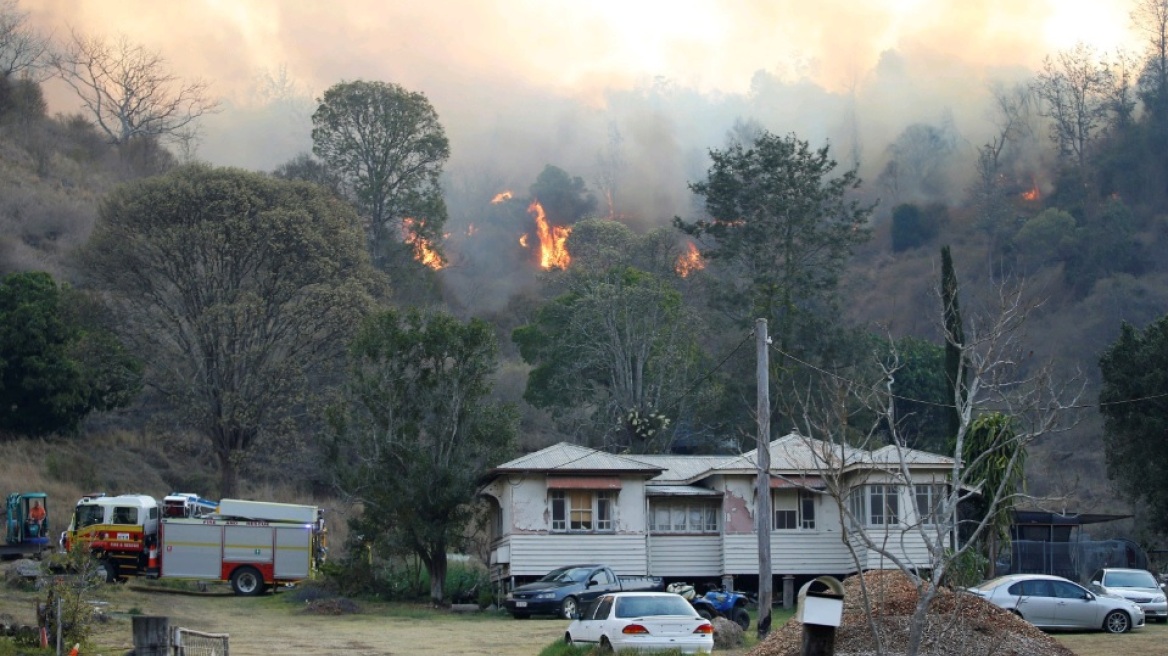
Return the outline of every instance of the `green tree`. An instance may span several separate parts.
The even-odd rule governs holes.
[[[582,178],[570,176],[567,172],[553,165],[547,165],[531,186],[529,191],[531,196],[540,202],[544,209],[548,220],[555,225],[568,225],[580,220],[596,210],[597,201]]]
[[[996,576],[995,567],[1001,547],[1010,543],[1009,531],[1018,494],[1022,492],[1025,482],[1026,442],[1019,439],[1012,418],[1001,413],[992,412],[980,416],[971,423],[962,446],[964,463],[968,463],[968,475],[966,479],[971,485],[979,486],[981,494],[968,497],[970,515],[961,518],[958,529],[963,538],[974,527],[985,525],[980,537],[980,552],[984,557],[988,570],[984,573],[986,577]]]
[[[392,244],[401,243],[404,230],[432,245],[438,244],[447,215],[439,183],[443,167],[450,154],[449,144],[437,114],[424,94],[409,91],[396,84],[358,80],[338,83],[325,92],[312,118],[313,153],[322,160],[329,170],[340,177],[344,188],[369,222],[369,240],[375,263],[384,268]]]
[[[1104,417],[1104,442],[1108,476],[1129,499],[1147,504],[1153,524],[1162,526],[1168,523],[1168,478],[1162,474],[1168,465],[1168,336],[1168,314],[1141,330],[1125,322],[1122,326],[1119,338],[1105,350],[1100,360],[1102,385],[1099,397],[1100,410]]]
[[[490,403],[491,379],[497,367],[497,349],[492,327],[477,318],[463,324],[447,314],[386,310],[365,321],[351,346],[351,362],[345,402],[329,414],[335,438],[331,458],[339,489],[361,503],[363,511],[354,528],[369,537],[376,536],[405,552],[416,554],[429,572],[431,601],[436,604],[443,602],[448,550],[461,548],[480,477],[491,464],[507,459],[516,433],[517,416],[512,408]]]
[[[953,438],[947,429],[948,411],[945,406],[951,404],[945,371],[945,349],[928,341],[910,336],[897,340],[894,346],[898,368],[894,372],[894,382],[890,390],[893,395],[894,415],[898,424],[898,432],[907,447],[943,454]]]
[[[943,206],[934,205],[924,209],[912,204],[901,204],[894,208],[891,217],[891,235],[893,252],[899,252],[920,246],[935,238],[939,230],[940,218],[945,211]]]
[[[238,492],[237,470],[260,439],[284,428],[301,408],[310,381],[329,372],[327,366],[343,355],[343,344],[369,308],[380,279],[370,266],[357,216],[343,203],[315,185],[232,169],[193,165],[117,188],[105,198],[83,261],[88,273],[110,300],[126,339],[149,364],[148,379],[183,421],[203,435],[220,466],[220,494],[227,497]]]
[[[56,432],[73,432],[89,413],[127,406],[140,388],[140,366],[113,336],[72,313],[70,307],[82,304],[84,299],[68,288],[59,288],[50,275],[42,272],[14,273],[0,279],[0,430],[25,435],[43,435]]]
[[[603,272],[568,272],[567,292],[541,307],[532,323],[512,333],[524,360],[532,366],[524,398],[539,408],[584,408],[595,423],[604,445],[642,453],[663,451],[669,444],[670,426],[676,418],[673,402],[681,397],[688,373],[699,355],[694,339],[696,318],[684,307],[680,293],[664,280],[645,271],[629,267],[616,267]]]
[[[751,325],[755,318],[767,318],[775,342],[787,353],[798,328],[813,323],[816,308],[835,294],[839,276],[854,247],[868,239],[867,220],[872,209],[846,197],[861,184],[854,169],[835,175],[837,163],[829,157],[828,146],[814,150],[794,136],[781,137],[763,131],[753,144],[734,143],[722,151],[711,151],[712,164],[705,181],[690,184],[691,191],[704,198],[709,218],[688,223],[676,217],[674,223],[679,229],[710,244],[700,254],[723,270],[721,295],[735,321],[742,326]]]
[[[942,251],[942,271],[941,288],[942,312],[945,334],[945,369],[946,373],[949,434],[949,440],[956,440],[963,421],[961,414],[968,397],[968,364],[964,361],[965,343],[964,331],[958,296],[958,285],[949,246],[943,246]]]

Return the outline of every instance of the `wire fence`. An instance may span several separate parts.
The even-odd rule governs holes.
[[[174,656],[229,656],[229,634],[206,633],[180,627],[174,629],[172,644]]]

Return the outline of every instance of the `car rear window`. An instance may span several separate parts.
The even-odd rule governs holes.
[[[677,595],[667,595],[663,596],[629,597],[617,598],[616,613],[616,618],[627,618],[668,615],[675,615],[694,616],[694,612],[688,601]]]

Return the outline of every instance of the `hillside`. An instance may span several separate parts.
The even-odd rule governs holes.
[[[1036,304],[1026,335],[1036,362],[1052,359],[1063,377],[1081,376],[1085,386],[1078,426],[1035,444],[1027,471],[1029,493],[1049,498],[1054,507],[1087,512],[1127,512],[1126,506],[1114,499],[1105,480],[1098,413],[1091,407],[1098,394],[1098,355],[1115,337],[1123,320],[1142,327],[1168,308],[1168,270],[1152,258],[1140,272],[1101,276],[1085,289],[1071,289],[1060,261],[1027,262],[1015,255],[1009,266],[986,232],[978,228],[969,208],[951,206],[936,233],[912,248],[893,251],[887,207],[875,215],[873,238],[857,252],[843,281],[844,304],[848,320],[894,337],[913,335],[938,341],[936,289],[941,245],[952,246],[967,317],[988,306],[1003,272],[1026,280],[1029,296]],[[77,117],[48,118],[33,110],[6,113],[0,122],[0,273],[44,269],[63,281],[84,285],[70,267],[70,254],[88,238],[101,196],[115,184],[161,170],[174,163],[168,155],[150,146],[118,151],[104,144],[87,122]],[[144,403],[115,417],[93,417],[79,439],[3,442],[5,490],[42,488],[58,499],[72,499],[87,491],[165,493],[176,490],[205,493],[216,480],[208,460],[200,458],[198,445],[185,438],[181,429],[161,422]],[[311,447],[306,436],[300,444],[276,445],[252,468],[251,493],[284,501],[311,493]],[[524,437],[525,448],[563,437],[551,434],[538,412],[522,403],[522,379],[527,369],[509,344],[503,370],[507,385],[498,393],[519,405],[540,438]],[[504,336],[524,320],[534,302],[521,288],[508,306],[490,317]],[[1145,252],[1157,253],[1165,247],[1165,215],[1152,215],[1134,235]],[[1013,211],[1024,221],[1047,208],[1040,200],[1017,203]],[[1128,530],[1124,524],[1104,525],[1100,533]],[[444,275],[468,276],[466,269],[438,273],[440,285]]]

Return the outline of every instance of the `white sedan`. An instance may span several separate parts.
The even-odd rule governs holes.
[[[598,645],[603,653],[642,650],[676,650],[684,654],[712,653],[713,647],[713,628],[710,622],[700,617],[687,600],[676,594],[653,592],[620,592],[601,595],[568,625],[564,641],[569,644]]]

